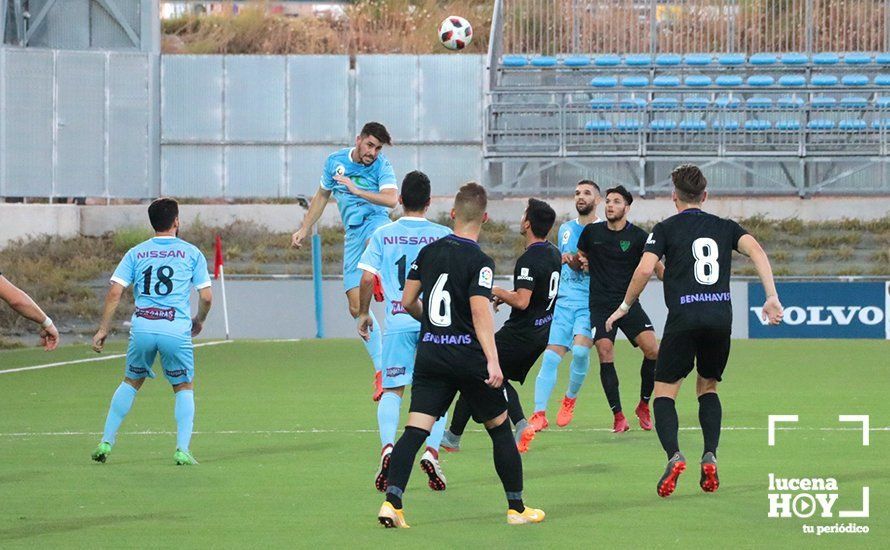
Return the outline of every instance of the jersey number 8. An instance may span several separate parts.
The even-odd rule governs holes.
[[[428,316],[432,324],[439,327],[447,327],[451,325],[451,297],[449,292],[444,288],[449,276],[447,273],[442,273],[439,277],[434,285],[430,295]]]
[[[714,239],[703,237],[695,240],[692,244],[692,252],[695,259],[694,270],[694,275],[697,282],[704,285],[711,285],[716,283],[719,278],[719,267],[718,259],[719,251],[716,243]]]

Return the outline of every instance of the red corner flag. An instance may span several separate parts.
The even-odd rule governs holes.
[[[215,242],[215,250],[214,273],[214,278],[218,279],[220,276],[221,268],[224,264],[223,253],[222,248],[221,237],[218,235],[216,235]]]

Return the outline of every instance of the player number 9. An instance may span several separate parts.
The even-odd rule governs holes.
[[[560,272],[553,272],[550,279],[549,285],[548,298],[550,301],[546,309],[548,311],[552,308],[558,293],[558,289],[560,276]]]

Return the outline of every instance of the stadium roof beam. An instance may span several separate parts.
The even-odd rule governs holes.
[[[140,38],[135,32],[126,20],[117,4],[115,0],[95,0],[116,22],[127,35],[133,46],[139,48],[140,46]]]
[[[31,38],[39,29],[44,22],[52,7],[56,4],[57,0],[48,0],[44,5],[36,17],[31,23],[24,37],[23,45],[27,45]]]

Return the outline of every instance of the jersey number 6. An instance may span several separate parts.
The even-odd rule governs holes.
[[[451,297],[449,292],[444,288],[449,276],[446,272],[439,276],[434,286],[430,295],[428,316],[432,324],[439,327],[447,327],[451,325]]]

